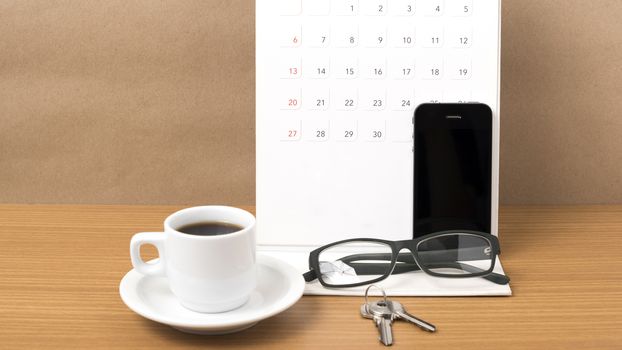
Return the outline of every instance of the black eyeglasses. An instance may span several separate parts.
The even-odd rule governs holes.
[[[509,284],[509,277],[492,272],[500,250],[498,238],[488,233],[464,230],[453,230],[432,233],[413,240],[391,241],[367,238],[343,240],[323,246],[311,252],[309,258],[309,270],[303,276],[307,282],[318,279],[323,286],[333,288],[355,287],[380,281],[392,274],[398,274],[417,270],[421,270],[431,276],[455,278],[476,277],[480,276],[496,284]],[[411,252],[399,252],[406,248]]]

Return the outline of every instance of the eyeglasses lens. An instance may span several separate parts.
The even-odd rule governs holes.
[[[483,237],[466,233],[457,233],[433,237],[420,242],[417,247],[417,253],[420,264],[425,268],[432,272],[442,275],[467,275],[488,272],[493,268],[493,256],[491,242]]]
[[[319,255],[319,261],[320,277],[326,284],[334,286],[340,286],[358,283],[365,283],[381,277],[389,273],[391,266],[392,251],[391,247],[385,244],[365,241],[354,241],[336,245],[323,250]]]

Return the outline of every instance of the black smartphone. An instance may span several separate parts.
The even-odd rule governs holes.
[[[418,106],[415,111],[414,120],[414,194],[413,237],[418,237],[434,232],[459,229],[472,230],[491,233],[492,147],[492,111],[487,105],[479,103],[433,104],[426,103]]]

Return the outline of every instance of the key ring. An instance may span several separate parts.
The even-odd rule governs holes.
[[[369,313],[369,311],[368,306],[369,308],[368,296],[369,290],[373,287],[377,288],[378,289],[382,292],[385,305],[386,303],[387,305],[387,296],[383,288],[372,284],[367,287],[365,291],[365,311]]]

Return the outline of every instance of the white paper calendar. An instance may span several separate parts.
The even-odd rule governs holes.
[[[418,104],[426,102],[484,102],[493,110],[493,155],[492,222],[493,234],[497,233],[498,191],[500,0],[256,0],[256,122],[258,243],[265,245],[320,245],[346,238],[375,237],[393,240],[412,238],[413,148],[413,112]]]

